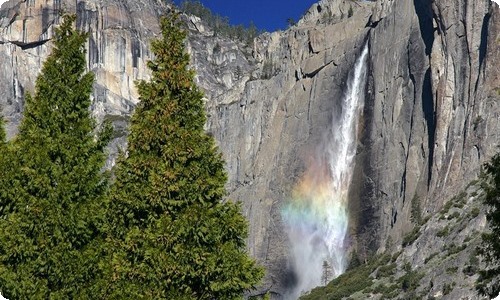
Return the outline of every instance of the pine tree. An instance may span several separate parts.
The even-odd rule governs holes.
[[[9,146],[6,141],[6,135],[4,127],[5,122],[2,115],[0,113],[0,216],[4,214],[9,211],[11,207],[9,199],[11,199],[10,194],[11,190],[3,187],[12,187],[11,175],[12,159],[11,152]]]
[[[84,288],[92,282],[97,270],[97,257],[94,244],[99,234],[98,228],[102,222],[102,217],[98,213],[108,186],[107,177],[102,171],[106,157],[104,149],[111,136],[110,127],[106,125],[101,132],[96,132],[96,123],[91,117],[89,109],[91,104],[90,95],[94,79],[93,74],[85,73],[85,58],[84,45],[88,36],[74,29],[75,16],[64,16],[61,25],[55,29],[54,48],[44,64],[36,83],[34,96],[27,95],[25,109],[18,136],[12,141],[11,150],[13,155],[11,186],[1,186],[0,190],[7,191],[7,199],[1,199],[10,203],[11,208],[0,216],[0,288],[3,295],[11,299],[62,299],[85,298]]]
[[[194,83],[194,72],[188,69],[189,57],[184,48],[185,33],[180,28],[177,14],[161,19],[162,37],[153,41],[151,47],[156,58],[147,65],[152,71],[152,80],[138,82],[140,102],[132,118],[128,146],[127,156],[120,159],[116,168],[116,181],[113,185],[109,204],[108,247],[109,252],[107,277],[112,279],[111,284],[105,281],[100,289],[102,298],[149,299],[237,299],[261,279],[263,272],[246,253],[247,222],[240,212],[240,206],[231,202],[224,202],[226,177],[222,158],[213,140],[204,130],[206,119],[202,94]]]
[[[487,264],[487,268],[480,271],[480,276],[478,280],[477,289],[483,295],[487,295],[493,298],[499,295],[500,291],[500,154],[496,154],[489,162],[484,165],[484,171],[482,183],[482,187],[486,193],[484,201],[488,208],[487,218],[490,231],[482,234],[482,244],[479,248],[479,252],[484,258]]]
[[[323,285],[327,285],[332,276],[332,268],[328,261],[326,260],[324,260],[322,266],[322,274],[321,281]]]
[[[9,172],[10,168],[10,164],[12,160],[6,139],[6,135],[4,127],[5,122],[3,117],[0,113],[0,215],[10,207],[9,202],[10,197],[8,196],[9,190],[3,187],[11,186],[9,181],[11,177]]]

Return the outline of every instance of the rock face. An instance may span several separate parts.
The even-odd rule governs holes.
[[[304,170],[307,159],[328,128],[345,90],[348,73],[365,43],[369,45],[369,70],[356,164],[350,199],[350,246],[362,255],[398,249],[404,235],[412,229],[412,202],[418,201],[424,216],[431,216],[440,210],[444,202],[476,176],[481,162],[495,154],[499,130],[500,46],[500,12],[498,6],[487,0],[470,1],[462,0],[383,0],[375,1],[323,0],[311,7],[297,24],[285,31],[262,34],[250,45],[218,36],[197,17],[186,17],[189,33],[188,48],[191,53],[198,83],[206,91],[208,119],[207,128],[217,140],[227,162],[229,198],[243,202],[244,212],[250,222],[249,252],[265,265],[268,271],[264,285],[255,294],[269,291],[278,299],[295,283],[288,261],[289,252],[280,212],[294,185]],[[145,66],[149,56],[149,39],[158,34],[158,17],[168,7],[160,0],[51,1],[39,0],[9,0],[0,10],[0,104],[7,119],[9,136],[13,137],[20,119],[25,93],[33,91],[36,76],[51,47],[50,40],[60,7],[78,14],[78,27],[89,31],[88,55],[89,69],[96,73],[93,110],[98,117],[113,119],[117,133],[112,149],[124,144],[128,117],[138,100],[133,81],[149,76]]]
[[[498,6],[489,1],[461,2],[435,1],[380,1],[377,6],[379,18],[371,20],[378,23],[371,33],[372,74],[369,86],[372,106],[368,107],[364,144],[365,153],[359,175],[364,183],[363,203],[375,204],[375,225],[365,227],[380,233],[375,235],[382,242],[381,235],[396,237],[407,230],[411,199],[419,198],[425,214],[432,214],[443,205],[443,201],[475,176],[482,161],[494,153],[497,143],[498,95],[495,90],[499,83],[496,72],[498,53]]]

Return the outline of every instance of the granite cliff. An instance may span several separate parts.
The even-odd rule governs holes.
[[[216,35],[202,20],[193,16],[185,17],[189,30],[188,46],[200,86],[206,91],[208,119],[207,128],[217,140],[227,162],[229,198],[243,202],[244,212],[250,222],[249,251],[269,270],[265,282],[253,295],[269,291],[278,299],[297,282],[289,261],[289,245],[281,214],[282,207],[305,169],[308,157],[323,137],[339,107],[339,101],[345,92],[349,73],[366,43],[369,47],[364,107],[360,120],[349,206],[349,250],[364,259],[376,252],[404,250],[399,264],[409,263],[414,269],[432,260],[425,259],[452,241],[436,240],[436,232],[444,223],[439,214],[449,200],[476,178],[481,164],[497,151],[499,124],[500,52],[500,8],[489,0],[470,1],[462,0],[381,0],[377,1],[321,0],[310,8],[298,23],[285,31],[264,34],[256,38],[251,45]],[[128,118],[138,100],[133,81],[149,76],[145,64],[150,55],[148,48],[149,40],[158,33],[158,17],[169,8],[160,0],[90,0],[80,1],[10,0],[0,8],[0,106],[8,122],[8,135],[13,137],[21,115],[25,93],[32,91],[38,71],[51,46],[50,40],[60,9],[78,13],[78,27],[89,32],[88,53],[88,68],[96,73],[93,110],[96,116],[113,120],[116,132],[111,151],[124,145]],[[473,276],[445,295],[436,293],[445,283],[436,281],[428,293],[451,299],[473,296]],[[460,231],[448,237],[462,243],[465,235],[484,228],[484,215],[480,213]],[[420,235],[409,244],[403,239],[416,228],[414,215],[417,211],[427,222],[417,230]],[[463,209],[472,208],[476,198],[472,195]],[[438,276],[429,270],[427,277]]]

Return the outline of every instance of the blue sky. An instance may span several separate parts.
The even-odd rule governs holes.
[[[286,19],[291,18],[297,21],[304,12],[313,4],[320,0],[200,0],[203,4],[214,12],[220,15],[229,17],[231,23],[235,25],[241,24],[248,25],[252,20],[259,29],[263,29],[267,31],[274,31],[278,29],[285,29],[287,26]],[[183,0],[174,0],[175,3],[179,3]],[[8,0],[0,0],[0,5],[6,1]]]
[[[268,31],[274,31],[278,29],[283,29],[287,27],[286,19],[291,18],[297,21],[304,12],[313,4],[320,0],[200,0],[203,4],[214,12],[220,15],[229,17],[231,24],[235,25],[240,24],[248,25],[251,20],[258,28]],[[175,0],[174,3],[179,3],[183,0]]]

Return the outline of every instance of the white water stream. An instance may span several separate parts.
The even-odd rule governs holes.
[[[332,122],[324,136],[322,143],[318,145],[317,154],[308,166],[306,171],[294,189],[292,196],[283,209],[282,215],[291,245],[291,262],[296,278],[295,288],[289,292],[286,299],[296,299],[303,293],[336,277],[344,272],[347,266],[345,241],[348,227],[348,192],[351,181],[357,142],[358,120],[362,112],[364,104],[364,93],[366,78],[366,59],[368,52],[368,46],[366,45],[357,60],[354,69],[349,73],[346,91],[342,99],[341,112],[333,112]]]

